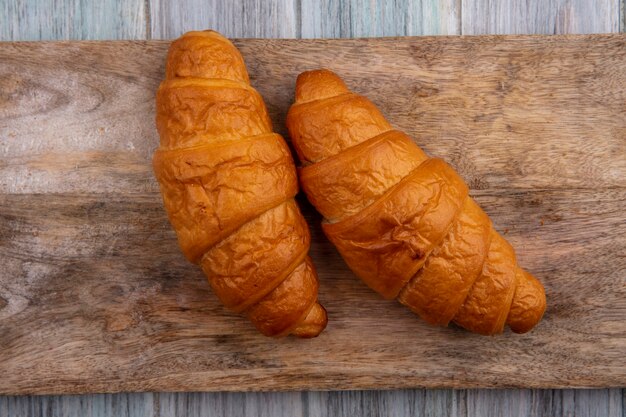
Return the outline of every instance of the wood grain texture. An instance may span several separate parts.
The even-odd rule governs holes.
[[[161,393],[158,400],[159,410],[158,415],[164,417],[180,417],[245,416],[272,417],[302,417],[311,415],[303,398],[307,393],[291,392],[279,393],[257,392],[255,393]]]
[[[520,409],[538,410],[534,415],[556,416],[563,415],[599,415],[594,410],[604,411],[608,390],[533,390],[531,395],[520,395],[518,390],[496,391],[471,390],[460,391],[462,398],[474,396],[474,409],[487,410],[498,409],[508,416],[522,415]],[[32,397],[0,397],[0,415],[55,415],[63,416],[84,415],[105,416],[116,404],[128,399],[132,411],[141,406],[152,410],[152,399],[140,395],[119,393],[112,395],[92,395],[57,397],[38,396]],[[18,16],[13,12],[9,13],[10,1],[0,2],[0,40],[57,39],[66,38],[64,28],[82,26],[82,22],[62,7],[46,7],[44,3],[38,2],[39,7],[22,8],[23,15]],[[352,392],[322,393],[308,394],[314,396],[331,396],[335,400],[326,402],[328,415],[339,415],[338,410],[348,409],[355,415],[375,415],[392,414],[394,409],[405,410],[406,404],[413,402],[413,409],[425,411],[421,415],[441,415],[433,405],[439,403],[438,399],[447,397],[447,391],[427,391],[427,395],[423,395],[421,390],[400,391],[391,403],[378,393],[370,391],[355,396]],[[124,38],[128,36],[109,34],[141,32],[147,23],[131,19],[118,20],[114,15],[118,9],[114,4],[98,2],[102,7],[106,18],[85,28],[85,39]],[[331,14],[333,7],[317,15],[304,15],[296,25],[295,32],[310,38],[310,27],[317,31],[315,37],[338,37],[336,17]],[[515,5],[508,2],[505,6],[497,9],[498,13],[512,16],[511,27],[525,26],[528,33],[551,33],[549,21],[554,21],[557,17],[547,16],[530,17],[528,13],[507,11]],[[372,36],[376,33],[384,33],[389,36],[420,33],[412,26],[406,29],[399,23],[411,20],[401,15],[392,19],[397,32],[392,32],[378,20],[371,20],[364,36]],[[597,20],[591,26],[607,27],[606,16],[591,14],[567,14],[563,26],[571,29],[582,26],[576,20],[593,18]],[[198,409],[197,403],[204,400],[184,393],[164,394],[170,399],[179,398],[178,415],[187,415],[186,409]],[[236,394],[204,393],[205,397],[219,397],[222,404],[213,415],[220,415],[220,410],[231,409],[230,403],[239,403],[243,400]],[[28,413],[7,411],[6,404],[13,402],[28,403]],[[221,27],[232,25],[242,17],[236,14],[223,16],[226,21],[216,23]],[[158,15],[153,11],[152,17],[165,21],[177,19],[178,14],[174,12],[170,15]],[[281,394],[267,394],[274,401],[292,406]],[[486,14],[474,19],[473,24],[479,28],[491,17]],[[621,0],[621,31],[626,31],[624,7],[626,0]],[[620,406],[616,412],[614,407],[609,409],[608,416],[621,416],[621,405],[611,401],[612,406]],[[255,406],[249,403],[243,415],[256,415]],[[411,10],[423,9],[423,1],[412,1]],[[275,21],[276,17],[267,16],[259,21],[262,25]],[[620,398],[620,389],[609,390],[611,398]],[[458,20],[461,7],[448,15]],[[350,21],[351,9],[345,7],[346,21]],[[150,37],[149,8],[147,8],[148,28],[146,36]],[[397,5],[405,2],[385,2],[386,7]],[[229,8],[229,2],[221,2],[219,8]],[[543,7],[555,14],[557,7]],[[188,12],[190,20],[194,20],[196,14]],[[442,19],[447,18],[443,9],[440,13]],[[341,2],[334,2],[336,9],[341,7]],[[94,4],[88,0],[82,0],[85,5]],[[240,36],[254,36],[254,33],[244,33]],[[303,401],[307,401],[307,393],[302,393]],[[547,28],[537,24],[546,21]],[[55,24],[40,24],[41,20]],[[184,22],[178,22],[178,26],[185,27]],[[490,12],[495,13],[497,8],[491,8]],[[527,8],[533,3],[525,2]],[[377,7],[381,7],[381,2],[376,2]],[[469,22],[464,22],[467,31]],[[25,2],[14,2],[25,6]],[[179,2],[183,8],[186,2]],[[460,27],[460,20],[454,23]],[[268,400],[264,393],[263,401]]]
[[[0,396],[0,416],[56,417],[101,417],[113,415],[124,417],[198,417],[231,416],[249,417],[258,416],[278,417],[282,416],[297,417],[312,416],[323,417],[382,416],[433,416],[466,417],[470,416],[545,417],[567,416],[586,417],[622,417],[621,389],[573,390],[418,390],[371,391],[255,393],[195,393],[95,394],[79,396],[24,396],[14,397]]]
[[[254,2],[243,0],[228,2],[189,0],[174,3],[160,0],[150,0],[151,32],[153,37],[159,39],[175,38],[187,30],[202,28],[213,28],[231,37],[336,38],[378,36],[475,34],[556,34],[579,33],[607,33],[620,31],[621,14],[615,0],[602,0],[591,2],[580,0],[532,1],[528,2],[479,0],[414,1],[404,0],[391,2],[363,0],[336,1],[290,0],[274,0],[267,2]]]
[[[444,35],[460,34],[460,2],[455,0],[438,1],[434,0],[415,1],[405,0],[396,1],[368,0],[353,0],[342,2],[327,0],[318,1],[312,0],[302,0],[300,5],[301,19],[301,38],[336,38],[388,36],[433,35],[439,34]]]
[[[523,390],[419,390],[381,391],[315,392],[306,394],[306,402],[311,416],[349,416],[360,415],[383,416],[483,416],[487,417],[512,416],[528,417],[581,416],[604,416],[621,417],[622,404],[620,390]]]
[[[299,0],[236,0],[232,1],[214,0],[187,0],[174,2],[166,0],[149,0],[151,20],[151,33],[153,39],[169,39],[178,37],[186,31],[213,28],[228,37],[250,37],[293,38],[298,36],[297,27],[300,16],[298,12]]]
[[[614,365],[623,355],[623,291],[615,268],[624,267],[609,260],[610,247],[621,242],[620,213],[602,216],[603,227],[590,220],[624,202],[626,190],[587,195],[574,202],[566,191],[531,194],[534,200],[511,212],[520,195],[480,193],[475,197],[493,217],[517,228],[507,236],[520,250],[529,269],[551,278],[546,290],[554,303],[540,332],[521,337],[510,335],[489,341],[460,331],[427,327],[399,306],[379,299],[350,275],[316,226],[313,230],[313,254],[318,266],[323,287],[321,294],[334,321],[325,334],[303,347],[295,338],[276,342],[257,335],[246,322],[225,311],[211,293],[201,274],[180,255],[156,194],[74,194],[2,195],[0,209],[4,221],[1,251],[5,268],[2,296],[6,302],[2,318],[1,363],[6,378],[0,386],[6,392],[60,392],[124,390],[327,388],[421,385],[595,385],[599,380],[610,385],[623,383],[623,369]],[[572,230],[558,241],[541,244],[541,236],[555,236],[564,224],[573,229],[586,229],[585,235]],[[600,288],[590,292],[587,279],[600,283],[616,296],[609,300]],[[548,220],[539,231],[540,219],[555,214],[566,220]],[[570,270],[554,270],[557,255]],[[446,363],[445,367],[429,365],[435,358]],[[576,240],[588,242],[586,255]],[[539,242],[533,249],[522,244],[526,241]],[[558,253],[545,254],[551,243]],[[580,357],[580,351],[602,353]],[[372,334],[375,323],[384,330]],[[307,215],[312,225],[320,219]],[[465,367],[468,360],[472,365],[472,373]],[[396,346],[398,340],[406,340],[406,345]],[[38,207],[45,207],[45,219]],[[588,212],[577,211],[591,205]],[[587,305],[595,305],[591,315]]]
[[[253,1],[240,0],[231,2],[188,0],[176,3],[160,0],[150,0],[150,11],[152,26],[152,37],[156,39],[166,39],[178,37],[185,31],[201,28],[212,28],[230,37],[307,38],[344,38],[348,37],[453,34],[459,34],[460,24],[460,3],[456,0],[437,1],[433,0],[416,1],[404,0],[399,1],[363,0],[337,1],[291,0]]]
[[[608,33],[619,32],[620,18],[619,6],[615,0],[556,0],[552,1],[536,0],[523,1],[511,0],[462,0],[462,35],[499,34],[575,34]]]
[[[473,0],[463,0],[461,5],[462,15],[462,34],[489,34],[498,33],[505,34],[522,33],[537,34],[572,33],[615,32],[615,15],[619,7],[618,25],[622,32],[626,31],[626,0],[622,0],[619,6],[610,1],[589,2],[579,1],[532,1],[528,2]],[[621,390],[607,390],[610,398],[608,413],[606,410],[606,399],[607,391],[590,391],[580,390],[571,392],[555,390],[532,390],[532,395],[528,395],[528,391],[498,391],[470,390],[467,394],[473,398],[474,410],[481,410],[480,415],[488,415],[493,409],[498,411],[492,415],[537,415],[548,416],[571,415],[619,415],[623,412],[626,417],[626,410],[619,399]],[[621,395],[626,399],[626,388]],[[532,412],[523,414],[522,410]]]
[[[497,386],[616,386],[625,385],[626,303],[623,208],[626,200],[624,87],[626,54],[624,35],[544,38],[537,37],[423,38],[325,41],[237,40],[250,70],[253,83],[264,96],[277,127],[291,101],[294,76],[332,54],[333,66],[354,88],[378,103],[394,125],[408,131],[431,154],[446,157],[471,184],[472,193],[516,248],[522,265],[543,279],[550,302],[545,321],[529,335],[485,338],[459,330],[429,327],[397,304],[383,301],[352,276],[319,229],[319,216],[306,203],[304,210],[312,228],[312,254],[321,276],[320,296],[332,319],[325,334],[306,343],[292,338],[276,341],[259,336],[245,321],[225,311],[210,291],[200,271],[183,259],[167,222],[150,168],[150,156],[158,141],[153,124],[153,94],[162,75],[167,42],[59,43],[4,44],[0,46],[0,144],[0,259],[5,268],[0,278],[0,335],[0,391],[7,393],[166,390],[310,389]]]
[[[111,0],[89,1],[58,0],[54,1],[22,0],[1,0],[0,5],[0,41],[13,40],[54,40],[73,39],[77,40],[98,39],[102,40],[111,39],[145,39],[147,23],[146,9],[144,0]]]
[[[304,394],[309,416],[330,417],[335,416],[354,416],[361,415],[394,417],[407,416],[438,416],[461,417],[467,416],[466,397],[466,392],[461,390],[421,390],[358,391],[336,392],[312,392]]]
[[[93,394],[77,396],[0,396],[0,416],[31,417],[104,417],[108,416],[125,417],[158,417],[158,407],[154,407],[158,394],[146,393],[119,393],[117,394]]]
[[[240,42],[254,81],[266,100],[277,130],[285,134],[284,116],[291,97],[296,74],[326,62],[352,86],[376,102],[397,127],[414,136],[426,151],[452,162],[473,188],[539,189],[569,187],[593,189],[604,186],[623,186],[626,170],[624,133],[626,128],[624,105],[626,101],[623,35],[582,38],[477,38],[473,40],[426,38],[410,40],[310,41],[251,40]],[[138,42],[128,44],[118,53],[118,43],[99,44],[97,53],[86,51],[86,44],[3,44],[3,89],[8,105],[1,110],[4,119],[18,122],[2,124],[7,139],[6,160],[0,168],[0,193],[94,192],[92,181],[102,188],[96,192],[138,193],[158,191],[147,162],[156,145],[152,120],[145,117],[154,113],[153,90],[161,79],[163,43]],[[28,57],[33,55],[55,63],[49,66],[33,65]],[[56,133],[41,141],[42,125]],[[103,62],[103,57],[118,55],[124,61]],[[333,45],[333,60],[325,59],[327,45]],[[288,65],[274,66],[274,62],[290,61]],[[388,77],[388,70],[394,69],[394,78]],[[265,54],[254,54],[260,47]],[[80,123],[74,121],[80,112]]]
[[[610,390],[467,390],[466,410],[468,416],[496,417],[501,416],[547,416],[580,416],[591,417],[612,416],[619,417],[622,409],[622,400],[618,389]]]

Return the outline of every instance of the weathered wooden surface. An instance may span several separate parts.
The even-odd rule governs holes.
[[[145,0],[109,0],[87,1],[64,0],[50,1],[28,0],[1,0],[0,5],[0,41],[13,40],[56,40],[71,39],[78,40],[97,39],[101,40],[116,39],[144,39],[149,36],[149,9],[146,5]]]
[[[177,37],[186,31],[204,27],[218,28],[225,36],[234,37],[326,38],[450,34],[460,34],[460,0],[426,0],[422,1],[400,0],[393,1],[371,0],[350,0],[344,1],[322,0],[276,0],[257,2],[252,5],[250,1],[242,0],[224,2],[219,0],[188,0],[184,2],[185,6],[181,7],[180,3],[163,0],[150,0],[149,4],[152,24],[151,34],[154,39],[169,39]]]
[[[622,405],[621,390],[527,390],[417,390],[364,391],[257,393],[143,393],[93,394],[78,396],[30,396],[0,397],[0,416],[57,417],[73,416],[168,417],[258,416],[277,417],[306,417],[401,416],[498,417],[506,416],[533,417],[578,416],[601,417],[622,417]]]
[[[67,4],[77,4],[88,13],[99,13],[99,23],[85,26],[84,39],[150,38],[151,23],[158,19],[170,31],[211,27],[226,33],[241,17],[241,11],[230,12],[230,1],[209,0],[196,5],[195,0],[183,0],[176,2],[182,9],[193,10],[215,4],[214,12],[221,18],[213,20],[197,20],[194,13],[187,13],[182,22],[173,10],[150,8],[150,2],[135,0],[137,4],[143,3],[145,21],[130,18],[127,5],[123,16],[118,7],[107,2],[87,0],[62,0],[54,2],[18,1],[22,5],[20,13],[10,12],[10,1],[0,3],[0,40],[32,40],[80,38],[79,34],[69,35],[68,31],[82,26],[83,16],[67,13]],[[184,393],[154,394],[177,404],[178,415],[184,415],[198,409],[208,401],[218,401],[222,406],[203,411],[212,415],[224,415],[223,411],[235,408],[247,416],[261,415],[263,407],[254,401],[274,402],[306,413],[310,407],[312,417],[317,409],[309,399],[319,396],[330,399],[325,402],[328,415],[401,415],[406,409],[415,410],[415,415],[441,415],[439,404],[448,402],[448,391],[430,390],[405,390],[401,391],[367,392],[302,393],[303,406],[294,405],[290,394],[232,394],[210,393],[191,395]],[[460,390],[459,404],[464,404],[465,399],[485,415],[491,410],[501,410],[504,416],[526,415],[522,411],[532,410],[535,415],[615,416],[622,417],[622,389],[605,390]],[[106,416],[114,409],[121,416],[120,406],[133,415],[173,415],[169,408],[158,411],[158,404],[153,405],[153,394],[121,394],[107,395],[11,397],[0,396],[0,415],[63,416],[85,415]],[[385,19],[369,19],[362,24],[367,37],[382,32],[389,35],[443,34],[444,26],[438,31],[429,32],[420,28],[433,22],[453,20],[452,27],[461,27],[461,1],[452,2],[459,7],[450,10],[446,2],[436,2],[438,7],[433,8],[428,0],[413,0],[385,2],[365,0],[386,15]],[[489,9],[489,13],[462,23],[467,34],[478,30],[490,19],[511,22],[497,29],[499,33],[510,33],[513,27],[525,26],[527,33],[551,33],[556,16],[545,13],[556,13],[556,8],[549,5],[559,0],[546,0],[540,4],[547,4],[543,14],[527,13],[533,2],[524,2],[524,9],[508,2]],[[301,14],[289,31],[307,37],[327,37],[350,36],[349,30],[340,31],[340,27],[349,28],[351,24],[341,23],[339,16],[346,22],[351,22],[353,14],[360,13],[354,1],[338,1],[318,15]],[[564,15],[567,28],[573,32],[587,26],[599,27],[598,32],[608,32],[616,24],[604,15],[579,12],[586,2],[570,1],[570,13]],[[258,18],[259,28],[248,27],[240,36],[253,37],[256,31],[271,33],[273,24],[278,20],[283,32],[287,19],[272,16],[273,9],[265,7],[266,15]],[[420,10],[428,10],[426,23],[406,15]],[[598,0],[592,3],[600,8],[607,4],[618,9],[616,0]],[[626,31],[624,7],[626,0],[621,0],[621,31]],[[245,13],[255,13],[255,1],[250,1]],[[23,404],[25,408],[11,408],[11,404]],[[472,7],[473,2],[464,1],[464,7]],[[163,33],[154,33],[158,37],[164,37]],[[245,409],[238,408],[243,401]],[[306,2],[294,1],[305,6]],[[171,32],[173,37],[179,33]]]
[[[230,37],[252,37],[293,38],[298,36],[297,29],[300,17],[298,0],[271,0],[263,1],[235,0],[231,1],[213,0],[206,1],[198,0],[185,1],[184,4],[167,0],[145,0],[149,7],[151,15],[151,36],[156,39],[169,39],[178,37],[184,32],[200,28],[219,27]]]
[[[230,37],[276,37],[287,38],[395,36],[406,35],[497,34],[538,34],[603,33],[624,31],[624,0],[564,0],[519,2],[514,0],[497,1],[481,0],[424,0],[420,1],[402,0],[391,1],[373,0],[322,1],[306,0],[275,0],[256,2],[245,0],[228,1],[212,0],[188,0],[177,2],[161,0],[145,0],[101,1],[96,4],[90,1],[76,1],[38,2],[34,0],[4,0],[0,5],[0,40],[97,39],[167,39],[176,37],[185,31],[208,27],[217,29]]]
[[[277,0],[255,3],[258,7],[253,7],[250,2],[243,0],[228,2],[193,0],[185,0],[183,4],[158,0],[150,0],[148,5],[152,23],[150,33],[154,39],[168,39],[177,37],[185,31],[205,27],[217,28],[229,37],[333,38],[416,35],[541,34],[602,33],[619,32],[623,13],[615,0],[557,0],[551,1],[535,0],[523,2],[512,0],[499,1],[479,0],[412,1],[352,0],[343,1],[321,0]]]
[[[129,417],[152,417],[169,416],[170,414],[159,412],[158,394],[148,393],[118,393],[116,394],[100,394],[53,396],[0,396],[0,416],[15,417],[98,417],[102,416]]]
[[[620,10],[615,1],[561,0],[548,1],[540,0],[528,0],[523,2],[515,0],[462,0],[462,34],[467,35],[494,34],[569,34],[574,33],[585,34],[618,32],[620,28]]]
[[[460,2],[455,0],[427,0],[419,2],[407,0],[392,1],[376,0],[352,0],[344,3],[331,0],[315,1],[301,1],[300,9],[302,17],[301,38],[317,38],[321,37],[334,38],[386,36],[433,35],[449,35],[460,34]]]
[[[211,293],[200,271],[182,258],[163,210],[148,160],[158,141],[153,124],[153,94],[162,74],[167,42],[4,44],[0,46],[0,121],[0,217],[0,257],[5,268],[0,280],[4,308],[0,312],[0,390],[7,393],[160,390],[331,389],[430,386],[466,387],[471,386],[618,386],[626,384],[626,300],[623,209],[626,199],[626,85],[626,37],[616,35],[583,37],[404,38],[395,40],[283,41],[246,40],[236,42],[246,58],[253,82],[264,96],[278,128],[290,103],[295,75],[322,62],[339,72],[353,87],[376,102],[395,125],[410,132],[429,153],[447,158],[469,182],[473,193],[516,248],[522,264],[545,281],[550,306],[543,323],[531,334],[484,338],[460,330],[432,328],[395,303],[383,301],[352,276],[319,229],[319,217],[308,205],[304,209],[313,229],[313,257],[321,274],[320,297],[331,317],[327,332],[312,341],[267,339],[257,334],[246,321],[224,310]]]

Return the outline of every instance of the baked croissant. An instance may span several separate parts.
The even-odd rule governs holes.
[[[325,328],[327,321],[325,309],[317,302],[318,279],[308,254],[310,238],[308,227],[294,199],[298,189],[295,166],[289,149],[281,136],[274,132],[264,103],[258,92],[250,86],[248,74],[241,54],[230,41],[213,31],[188,32],[172,43],[167,57],[166,78],[161,84],[156,95],[156,121],[161,143],[154,155],[153,164],[169,219],[176,232],[181,249],[189,261],[200,264],[217,296],[228,309],[245,314],[264,336],[281,336],[291,334],[302,337],[315,337]]]
[[[326,69],[302,73],[297,79],[295,101],[288,114],[287,124],[294,146],[303,165],[300,171],[300,183],[309,200],[326,219],[321,226],[351,269],[370,287],[387,299],[397,299],[428,322],[442,326],[453,322],[472,332],[489,335],[502,332],[506,322],[515,333],[527,332],[539,322],[546,308],[545,293],[540,282],[517,265],[514,251],[508,242],[494,230],[488,217],[468,194],[468,187],[455,171],[442,160],[429,157],[404,133],[393,129],[377,108],[366,98],[351,92],[337,75]]]

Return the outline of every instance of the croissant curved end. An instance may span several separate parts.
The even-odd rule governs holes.
[[[297,78],[296,85],[295,101],[298,103],[322,99],[335,96],[346,93],[350,91],[343,81],[338,75],[331,71],[326,69],[320,69],[301,73]]]

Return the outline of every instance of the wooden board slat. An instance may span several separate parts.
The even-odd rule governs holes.
[[[467,416],[499,417],[505,415],[530,417],[537,416],[574,416],[597,417],[609,416],[620,417],[622,409],[620,390],[614,389],[607,389],[603,390],[470,390],[467,394]]]
[[[166,417],[203,417],[208,415],[215,416],[296,417],[314,416],[318,414],[308,414],[306,403],[302,401],[304,393],[294,392],[270,393],[266,392],[234,393],[163,393],[159,394],[159,416]]]
[[[620,12],[615,0],[553,0],[549,1],[539,0],[529,0],[522,2],[514,0],[501,0],[497,1],[483,0],[462,0],[462,35],[499,34],[576,34],[609,33],[618,32],[620,25]]]
[[[0,416],[60,417],[73,416],[106,417],[112,415],[124,417],[192,417],[215,416],[268,417],[287,416],[294,417],[317,416],[321,417],[386,416],[446,416],[455,417],[482,416],[551,417],[560,416],[593,417],[622,417],[621,389],[569,390],[417,390],[302,392],[253,392],[243,393],[221,392],[195,393],[142,393],[94,394],[79,396],[0,396]]]
[[[3,0],[0,4],[0,40],[57,40],[72,39],[79,40],[96,39],[101,40],[124,39],[145,39],[147,35],[147,12],[145,0],[100,0],[96,1],[72,0],[38,1],[16,0]]]
[[[56,417],[108,417],[112,416],[121,417],[166,417],[171,414],[159,412],[158,402],[154,408],[155,402],[158,398],[158,394],[146,393],[119,393],[115,394],[91,394],[79,396],[72,395],[58,396],[0,396],[0,416]]]
[[[390,1],[378,0],[356,0],[344,1],[322,0],[318,1],[308,0],[300,1],[301,38],[339,38],[385,36],[438,35],[449,35],[460,34],[460,1],[454,0],[425,0],[421,1],[403,0]]]
[[[467,417],[466,404],[466,392],[459,390],[389,390],[385,391],[314,392],[304,393],[308,407],[308,415],[324,417],[353,416],[434,416]]]
[[[239,0],[184,0],[180,1],[158,0],[145,0],[150,7],[150,14],[151,34],[153,39],[170,39],[178,37],[187,31],[208,28],[220,31],[224,36],[231,37],[295,38],[298,34],[299,10],[299,0],[265,0],[261,1]]]
[[[320,296],[332,320],[326,332],[316,340],[270,340],[258,335],[245,320],[225,311],[212,294],[198,269],[184,261],[168,223],[148,163],[158,140],[153,124],[153,96],[163,71],[167,42],[51,43],[0,44],[0,265],[0,374],[0,392],[21,393],[168,390],[325,389],[518,386],[541,387],[621,386],[626,384],[626,287],[625,283],[626,129],[626,37],[622,35],[557,37],[408,38],[328,41],[236,40],[247,61],[253,81],[265,98],[277,128],[281,130],[297,73],[324,63],[339,72],[356,90],[372,97],[395,125],[410,132],[430,154],[446,157],[472,185],[472,192],[517,249],[521,263],[545,281],[550,306],[544,322],[532,334],[483,338],[460,330],[429,327],[397,304],[381,300],[351,275],[319,229],[320,218],[306,203],[303,208],[314,232],[312,254],[321,276]]]
[[[153,39],[165,39],[179,37],[184,31],[202,28],[212,28],[230,37],[299,38],[335,38],[377,36],[460,34],[460,2],[456,0],[425,0],[421,1],[399,0],[393,2],[376,0],[352,0],[348,1],[274,0],[254,3],[246,0],[240,0],[224,2],[217,0],[187,0],[175,2],[160,0],[150,0],[151,34]]]
[[[256,85],[265,98],[278,131],[284,132],[284,116],[292,98],[295,78],[299,72],[324,65],[333,68],[353,86],[376,102],[395,125],[413,135],[424,149],[453,163],[473,188],[554,188],[563,187],[592,188],[623,185],[626,174],[626,160],[615,157],[626,153],[625,132],[626,77],[624,35],[590,37],[510,38],[422,38],[418,40],[347,40],[325,41],[249,40],[238,43],[245,55]],[[89,44],[4,44],[1,64],[4,71],[2,86],[11,104],[0,112],[6,120],[18,119],[19,123],[3,124],[10,144],[5,154],[7,162],[0,167],[0,192],[21,193],[50,192],[142,192],[158,190],[147,162],[157,143],[152,117],[154,91],[162,76],[165,42],[137,42],[124,44],[98,43],[98,53],[90,52]],[[56,131],[44,141],[40,140],[42,126]],[[99,181],[95,190],[90,183],[107,171],[106,181]],[[57,64],[35,65],[33,59]],[[84,159],[83,170],[75,158]],[[612,156],[611,164],[606,163],[606,155]]]

